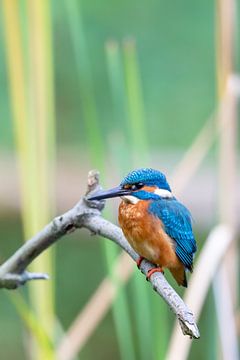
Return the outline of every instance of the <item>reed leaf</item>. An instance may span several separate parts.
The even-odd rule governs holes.
[[[77,67],[77,73],[79,78],[80,94],[83,116],[86,132],[86,137],[89,144],[91,162],[104,174],[106,174],[105,162],[106,156],[106,149],[103,136],[98,118],[96,103],[94,95],[94,88],[85,35],[83,28],[80,5],[75,1],[65,1],[66,10],[67,10],[68,21]],[[113,313],[119,347],[122,359],[134,359],[134,352],[131,339],[131,334],[128,309],[126,296],[124,288],[121,290],[120,284],[116,281],[116,286],[120,287],[120,290],[116,300],[113,304]],[[111,273],[111,268],[118,252],[115,246],[104,240],[103,243],[103,252],[106,263],[106,267],[110,275]],[[126,341],[126,333],[130,337]],[[103,181],[104,183],[104,176],[102,176]]]
[[[29,126],[32,137],[28,140],[30,143],[31,159],[28,176],[32,176],[31,191],[32,206],[29,215],[29,219],[31,219],[31,233],[35,233],[50,220],[52,212],[52,206],[49,201],[50,194],[53,189],[53,181],[55,154],[55,133],[54,110],[53,74],[52,67],[52,39],[50,19],[50,3],[46,0],[33,1],[29,0],[27,3],[27,7],[29,23],[29,91],[28,95],[29,111]],[[30,287],[30,296],[34,309],[43,325],[48,331],[50,338],[54,339],[55,308],[54,301],[54,250],[50,249],[35,261],[32,266],[32,270],[35,272],[45,271],[51,275],[52,279],[48,282],[32,283]],[[54,351],[50,357],[49,350],[36,344],[36,352],[35,357],[40,359],[47,358],[49,359],[54,358]]]
[[[49,349],[49,353],[45,352],[48,356],[52,356],[52,349],[54,348],[54,344],[51,340],[43,325],[40,320],[36,317],[35,313],[32,311],[22,295],[18,292],[12,293],[8,292],[8,297],[12,304],[13,304],[19,315],[22,320],[27,328],[34,337],[39,344],[43,344],[43,345],[45,349]]]
[[[86,134],[89,144],[88,148],[90,152],[90,158],[94,166],[102,170],[104,169],[104,143],[102,140],[101,127],[98,118],[96,105],[94,95],[94,87],[91,70],[86,41],[83,26],[80,2],[75,0],[70,1],[64,0],[64,4],[66,8],[66,12],[68,23],[77,69],[77,74],[79,81],[79,87],[80,91],[79,94],[81,103],[82,115],[82,121],[84,122]],[[96,149],[99,152],[96,154]]]
[[[111,134],[110,145],[110,151],[111,157],[114,164],[118,164],[118,171],[116,168],[114,173],[119,173],[119,169],[121,169],[121,177],[123,171],[126,171],[126,156],[128,156],[130,151],[126,151],[128,147],[126,142],[122,141],[127,130],[126,127],[124,133],[124,126],[126,123],[126,105],[123,71],[119,46],[117,42],[113,41],[108,41],[105,46],[106,59],[113,106],[113,121],[116,126],[116,130]],[[126,292],[118,297],[118,301],[121,307],[125,309],[125,317],[123,318],[120,312],[118,312],[119,322],[122,321],[122,326],[118,329],[125,328],[124,332],[117,335],[122,337],[122,343],[125,344],[125,348],[124,353],[121,354],[123,359],[125,359],[127,354],[132,359],[136,358],[133,336],[133,331],[131,323],[131,315],[128,308],[128,301]],[[109,266],[112,262],[111,257],[110,256]],[[115,279],[118,283],[119,280]]]
[[[51,70],[47,71],[51,66],[51,60],[49,55],[51,52],[49,18],[49,9],[47,1],[19,2],[12,0],[3,1],[3,7],[7,55],[8,72],[10,84],[11,99],[17,155],[19,164],[23,227],[25,240],[29,238],[48,222],[51,210],[48,202],[50,175],[53,171],[53,163],[48,160],[53,157],[54,139],[53,104]],[[42,327],[42,333],[47,332],[50,340],[46,342],[46,338],[34,333],[34,338],[37,339],[32,355],[34,359],[53,358],[53,350],[50,344],[53,337],[54,302],[53,297],[53,281],[49,282],[32,284],[30,290],[30,295],[34,311],[37,315],[37,319],[41,319],[38,329],[35,325],[30,328],[33,332]],[[43,270],[52,274],[52,251],[49,251],[37,260],[31,268],[35,271]],[[20,304],[16,307],[26,321],[31,318],[31,313],[27,314],[27,307]],[[21,16],[27,22],[21,22]],[[31,39],[26,39],[28,34]],[[26,10],[29,12],[27,17]],[[15,301],[15,305],[19,304]],[[22,30],[23,23],[25,24]]]
[[[135,43],[134,39],[126,39],[123,44],[124,72],[125,77],[126,97],[128,116],[129,131],[131,139],[130,142],[132,146],[133,160],[133,166],[138,168],[140,158],[143,162],[143,164],[148,162],[147,139],[145,128],[145,122],[144,115],[142,89],[141,89],[139,72]],[[140,355],[140,359],[146,359],[147,355],[150,359],[154,356],[150,352],[153,351],[153,345],[151,331],[151,324],[154,324],[151,320],[150,301],[149,294],[138,273],[135,271],[133,283],[135,318],[137,330]]]
[[[112,40],[106,43],[106,50],[108,69],[112,99],[114,111],[115,123],[119,125],[116,128],[116,132],[110,151],[114,160],[113,162],[118,164],[122,171],[126,173],[138,160],[131,154],[136,154],[139,147],[138,139],[133,136],[132,130],[134,128],[133,121],[137,126],[137,117],[139,113],[143,123],[144,119],[141,110],[132,108],[140,101],[139,84],[132,84],[132,80],[134,76],[132,72],[132,68],[136,74],[136,70],[135,63],[131,69],[127,68],[126,62],[123,63],[122,54],[120,51],[118,43]],[[133,292],[134,290],[133,307],[135,312],[136,326],[136,332],[138,336],[137,342],[139,347],[140,358],[144,359],[147,357],[152,358],[151,350],[152,340],[150,324],[151,320],[150,304],[146,288],[138,274],[135,274],[133,281]],[[130,95],[127,89],[128,85],[131,93],[133,85],[135,93]],[[145,135],[141,134],[141,144],[145,143]],[[136,116],[132,122],[131,115],[134,113]],[[126,81],[125,83],[124,69],[126,73]],[[136,97],[133,102],[131,96]],[[126,158],[128,158],[128,162],[126,164]],[[145,152],[144,156],[148,157]]]

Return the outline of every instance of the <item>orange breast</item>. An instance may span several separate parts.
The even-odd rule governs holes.
[[[122,201],[119,207],[119,223],[125,236],[131,245],[138,254],[152,262],[162,267],[174,268],[179,265],[180,262],[175,253],[174,242],[165,232],[161,222],[159,219],[148,213],[147,209],[149,204],[149,201],[138,201],[137,204],[132,204]]]

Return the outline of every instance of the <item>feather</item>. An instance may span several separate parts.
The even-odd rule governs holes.
[[[193,256],[197,249],[195,239],[193,234],[192,227],[191,215],[187,208],[175,199],[165,199],[161,199],[156,201],[151,202],[148,210],[150,214],[152,214],[160,219],[162,223],[167,234],[176,242],[176,246],[175,250],[176,254],[184,265],[191,271],[192,271]]]

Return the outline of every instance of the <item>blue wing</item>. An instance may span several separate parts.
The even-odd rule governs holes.
[[[197,249],[195,240],[192,229],[191,219],[191,215],[187,208],[175,199],[162,199],[160,200],[154,201],[150,204],[149,208],[149,212],[160,219],[164,226],[165,231],[170,237],[176,241],[176,248],[175,250],[177,255],[185,266],[192,271],[193,255]]]

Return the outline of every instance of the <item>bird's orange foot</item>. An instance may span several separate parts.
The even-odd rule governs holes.
[[[162,268],[160,267],[156,267],[151,269],[147,272],[146,279],[148,281],[149,281],[151,276],[152,276],[152,274],[156,272],[160,272],[164,274],[164,272]]]
[[[140,266],[142,262],[144,259],[144,257],[140,256],[139,257],[136,262],[138,268],[140,268]]]

